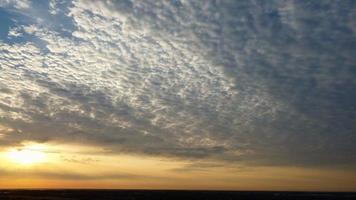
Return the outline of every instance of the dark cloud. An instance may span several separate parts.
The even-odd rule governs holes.
[[[0,170],[1,174],[5,177],[10,177],[14,175],[24,178],[34,178],[34,177],[38,178],[67,180],[115,180],[130,179],[130,180],[138,178],[148,178],[144,176],[122,173],[108,174],[99,174],[101,175],[95,174],[87,174],[79,173],[67,172],[59,171],[61,172],[42,171],[34,172],[18,171],[4,170]]]

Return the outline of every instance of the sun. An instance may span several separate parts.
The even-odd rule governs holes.
[[[38,145],[30,145],[22,148],[17,149],[13,149],[7,152],[7,156],[10,161],[15,163],[17,164],[26,165],[30,165],[42,162],[46,159],[46,155],[43,151],[43,150],[42,146]]]

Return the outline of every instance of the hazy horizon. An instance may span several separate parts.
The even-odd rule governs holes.
[[[0,188],[33,188],[158,189],[268,191],[356,191],[356,1],[263,0],[123,0],[0,0]]]

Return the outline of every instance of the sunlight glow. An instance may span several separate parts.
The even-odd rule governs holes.
[[[7,152],[7,157],[10,161],[18,164],[27,165],[35,164],[41,162],[42,162],[46,159],[46,155],[43,151],[43,146],[39,145],[31,145],[18,149],[11,149],[11,150]]]

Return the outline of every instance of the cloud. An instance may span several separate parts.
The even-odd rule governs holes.
[[[62,172],[44,171],[31,172],[25,171],[16,171],[6,170],[0,169],[0,171],[2,175],[2,177],[12,177],[15,175],[19,177],[26,178],[43,178],[47,179],[64,180],[115,180],[130,179],[130,180],[138,178],[146,178],[148,177],[136,175],[123,173],[107,174],[87,174],[71,172],[66,172],[60,171]]]
[[[26,0],[0,0],[0,7],[5,7],[19,9],[21,10],[26,9],[30,7],[30,1]]]
[[[70,3],[57,3],[53,1],[49,5],[49,11],[59,23],[54,26],[42,19],[18,24],[15,30],[24,41],[11,43],[0,41],[0,110],[2,126],[12,129],[12,133],[2,133],[2,143],[12,144],[23,140],[77,142],[100,144],[114,152],[132,152],[151,155],[175,156],[181,158],[206,158],[267,165],[329,165],[335,163],[355,163],[354,130],[356,107],[354,102],[356,87],[354,65],[355,57],[354,19],[349,15],[354,8],[347,3],[319,2],[312,3],[289,1],[285,2],[211,1],[74,1]],[[322,6],[325,10],[317,12]]]

